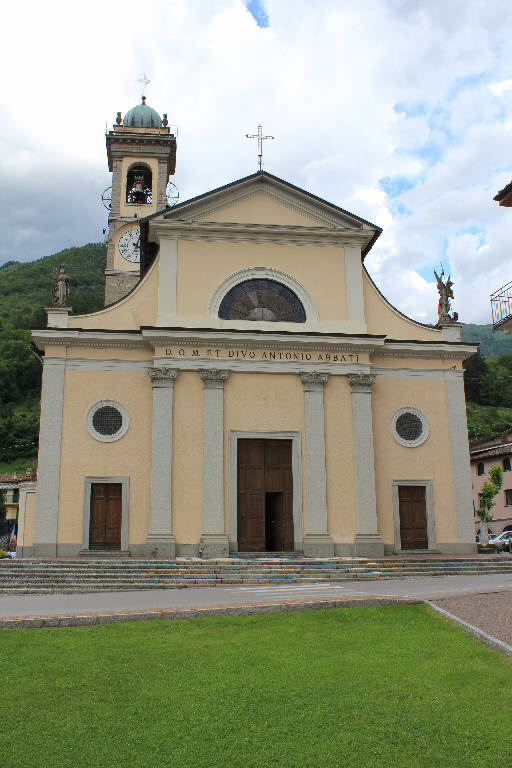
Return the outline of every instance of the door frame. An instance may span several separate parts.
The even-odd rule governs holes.
[[[302,439],[302,432],[294,431],[287,432],[279,431],[229,431],[229,542],[230,552],[238,552],[238,475],[237,456],[239,439],[279,439],[292,441],[292,466],[293,500],[292,504],[294,531],[294,551],[303,551],[302,495],[302,453],[301,449]]]
[[[121,551],[128,551],[128,531],[129,509],[129,477],[95,477],[90,476],[84,478],[84,490],[82,544],[83,550],[89,550],[90,519],[91,503],[92,485],[96,483],[117,483],[122,485],[121,534]]]
[[[433,497],[433,487],[432,480],[392,480],[392,490],[394,517],[394,552],[398,553],[416,551],[414,550],[403,550],[401,545],[399,503],[399,497],[398,486],[421,486],[425,487],[426,516],[427,522],[427,534],[428,548],[424,551],[436,549],[435,525],[435,521]]]

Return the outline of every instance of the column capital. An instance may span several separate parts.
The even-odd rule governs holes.
[[[371,389],[375,383],[376,379],[376,376],[372,374],[362,373],[356,373],[352,374],[347,374],[347,377],[353,391],[367,392],[371,392]]]
[[[224,382],[229,378],[230,371],[220,369],[210,368],[208,369],[200,369],[199,373],[205,388],[216,389],[220,389],[224,387]]]
[[[300,375],[305,391],[322,390],[328,379],[329,374],[316,371],[309,371],[305,372],[300,372]]]
[[[174,381],[178,375],[179,371],[177,369],[166,367],[155,367],[147,369],[147,372],[150,378],[153,388],[160,387],[169,387],[173,386]]]

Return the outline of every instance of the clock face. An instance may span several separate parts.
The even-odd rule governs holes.
[[[138,226],[124,230],[117,240],[117,249],[121,257],[132,263],[140,263],[140,230]]]

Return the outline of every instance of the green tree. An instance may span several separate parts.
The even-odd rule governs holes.
[[[6,514],[5,496],[5,492],[4,491],[0,491],[0,520],[5,520]]]
[[[492,517],[489,512],[495,505],[494,498],[501,489],[503,484],[503,469],[499,466],[495,465],[489,469],[488,478],[483,484],[479,495],[480,499],[480,506],[477,513],[482,523],[480,527],[480,543],[485,547],[488,543],[488,527],[487,523],[491,521]]]
[[[479,351],[464,362],[464,367],[465,371],[464,376],[465,392],[467,401],[478,404],[482,403],[483,387],[488,371],[486,360]]]

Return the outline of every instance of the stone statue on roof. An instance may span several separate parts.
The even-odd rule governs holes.
[[[70,277],[65,271],[64,265],[61,265],[53,281],[52,298],[52,306],[63,307],[67,306],[68,298],[71,291]]]
[[[434,271],[437,282],[437,288],[439,293],[438,312],[438,324],[444,324],[458,321],[458,313],[454,312],[450,315],[451,304],[449,300],[455,298],[452,289],[453,283],[451,280],[449,275],[445,282],[443,282],[444,274],[444,270],[442,270],[440,276]]]

